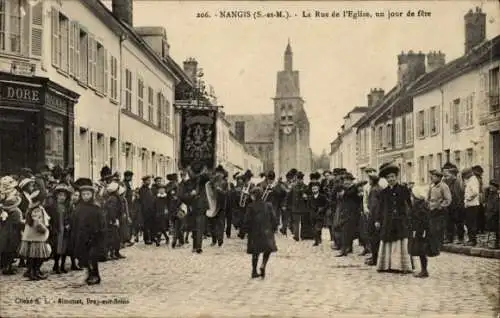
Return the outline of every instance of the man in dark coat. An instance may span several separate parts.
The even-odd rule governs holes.
[[[336,214],[335,226],[341,234],[341,251],[336,257],[340,257],[346,256],[351,253],[353,248],[352,246],[355,235],[356,232],[361,210],[361,199],[359,195],[358,187],[353,182],[354,178],[352,174],[346,172],[343,177],[344,182],[342,190],[338,194],[338,201]]]
[[[297,182],[292,188],[288,198],[289,204],[287,205],[291,208],[292,230],[295,242],[300,240],[300,228],[301,220],[307,213],[307,197],[308,199],[307,186],[303,181],[304,174],[301,172],[297,172]]]
[[[206,213],[209,207],[205,185],[209,180],[206,168],[202,168],[201,163],[194,163],[189,172],[189,179],[185,181],[181,189],[180,198],[185,204],[189,206],[188,218],[191,226],[193,242],[193,252],[200,254],[203,252],[202,248],[203,234],[206,227],[205,225]]]
[[[457,177],[459,170],[454,164],[447,162],[442,166],[443,180],[447,185],[450,191],[452,199],[447,211],[446,226],[446,237],[445,244],[452,243],[456,235],[459,243],[463,244],[465,231],[464,226],[464,222],[465,218],[464,213],[464,190]]]
[[[321,187],[320,191],[324,194],[328,202],[327,209],[325,213],[325,217],[324,226],[328,228],[330,236],[330,241],[334,241],[333,221],[333,217],[335,209],[335,186],[333,174],[329,171],[324,171],[324,178],[321,183]]]
[[[155,226],[154,198],[153,193],[151,189],[151,176],[146,176],[142,178],[143,184],[139,190],[139,194],[140,210],[142,214],[144,222],[144,231],[143,236],[145,244],[150,245],[152,244],[153,237],[154,233],[153,233]]]
[[[281,223],[282,225],[280,231],[283,235],[287,235],[287,230],[293,231],[292,227],[291,216],[293,208],[293,204],[291,194],[292,189],[295,183],[296,175],[298,171],[296,169],[292,169],[286,173],[286,181],[283,185],[285,192],[285,197],[283,201],[282,208],[282,216]]]
[[[308,203],[308,207],[310,214],[311,223],[313,224],[314,232],[314,242],[313,246],[318,246],[322,241],[322,229],[324,224],[325,214],[328,203],[326,196],[320,192],[320,182],[314,182],[309,183],[310,193]]]
[[[163,181],[162,177],[158,177],[160,176],[154,178],[154,182],[151,187],[151,191],[152,191],[154,197],[156,197],[156,196],[158,192],[158,187],[162,185]]]
[[[137,222],[137,216],[135,215],[138,211],[134,211],[133,204],[133,190],[132,186],[133,172],[129,170],[124,172],[124,176],[123,183],[125,187],[125,198],[127,203],[127,207],[132,220],[132,224],[130,226],[130,240],[127,245],[134,245],[133,236],[138,242],[138,232],[139,230]]]

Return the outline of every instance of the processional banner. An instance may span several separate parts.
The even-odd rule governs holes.
[[[198,163],[210,169],[214,169],[216,162],[216,133],[217,109],[200,109],[182,108],[181,127],[181,165],[185,168],[194,164]]]

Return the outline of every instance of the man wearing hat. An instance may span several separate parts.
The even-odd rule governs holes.
[[[380,208],[380,199],[382,188],[379,183],[379,176],[374,168],[368,168],[364,170],[367,174],[369,181],[367,185],[365,186],[363,196],[363,212],[366,222],[367,227],[366,227],[369,244],[369,249],[371,253],[370,258],[365,261],[365,264],[372,266],[376,265],[378,257],[378,253],[380,241],[379,229],[375,228],[376,217]]]
[[[151,189],[151,176],[145,176],[141,179],[143,183],[139,190],[140,213],[141,213],[144,221],[144,225],[143,238],[146,245],[151,245],[153,240],[154,220],[155,213],[154,208],[154,195]]]
[[[448,208],[452,202],[452,198],[450,190],[448,186],[443,180],[443,172],[434,169],[429,171],[431,182],[428,195],[428,203],[432,218],[434,218],[431,223],[437,227],[435,231],[439,236],[438,240],[441,244],[444,240],[446,219],[448,214]]]
[[[467,168],[462,171],[462,176],[464,180],[465,189],[464,192],[465,221],[467,228],[467,233],[469,240],[467,243],[468,246],[476,246],[477,242],[477,224],[480,207],[481,201],[480,203],[481,186],[479,180],[471,168]]]
[[[443,181],[449,188],[451,195],[451,202],[447,210],[446,221],[446,238],[444,243],[452,243],[456,234],[459,243],[463,243],[465,231],[464,226],[464,192],[461,183],[457,177],[459,170],[454,164],[447,162],[442,166]]]
[[[310,189],[308,204],[309,213],[314,233],[314,242],[313,246],[318,246],[322,241],[322,229],[324,224],[325,218],[325,213],[328,206],[328,201],[325,195],[320,191],[321,187],[320,183],[317,181],[311,181],[308,185]]]
[[[226,215],[228,190],[228,184],[225,178],[226,172],[224,168],[219,164],[214,171],[214,175],[211,179],[211,183],[215,190],[216,213],[214,217],[208,218],[208,222],[210,230],[210,235],[212,239],[212,246],[218,245],[219,247],[223,245]]]
[[[336,257],[342,257],[346,256],[350,253],[352,253],[353,247],[353,240],[358,229],[357,227],[359,220],[359,213],[361,205],[361,201],[358,193],[358,189],[354,182],[355,178],[351,173],[345,172],[343,176],[343,187],[338,194],[338,204],[334,222],[335,229],[340,232],[341,236],[340,242],[341,246],[340,252]]]
[[[301,236],[300,229],[301,222],[303,217],[307,215],[307,211],[308,189],[303,180],[304,176],[302,172],[298,171],[296,175],[296,183],[293,185],[289,194],[287,207],[290,211],[291,220],[293,237],[295,241],[299,241]]]
[[[133,206],[133,193],[134,191],[132,187],[133,171],[128,170],[123,173],[123,185],[125,188],[125,193],[124,195],[129,213],[132,217],[131,218],[132,223],[129,227],[130,233],[130,241],[125,244],[129,245],[129,246],[134,244],[133,237],[137,238],[138,233],[138,228],[137,219],[132,211],[134,211]]]
[[[296,175],[298,171],[295,169],[290,169],[286,174],[286,180],[283,184],[283,188],[286,194],[281,207],[282,211],[282,218],[281,223],[282,225],[280,231],[283,235],[287,235],[288,228],[292,232],[291,212],[293,208],[292,204],[291,195],[292,188],[294,187],[296,180]]]

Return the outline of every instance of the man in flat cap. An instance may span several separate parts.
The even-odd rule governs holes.
[[[448,208],[452,202],[452,198],[450,190],[447,184],[443,180],[443,173],[438,170],[434,169],[429,171],[431,183],[428,196],[428,200],[429,208],[431,212],[431,217],[435,219],[430,223],[436,226],[435,230],[439,237],[439,242],[442,243],[444,239],[446,219],[448,212]]]
[[[464,221],[464,193],[462,185],[457,176],[459,170],[454,164],[447,162],[442,166],[443,182],[446,183],[449,188],[451,195],[451,202],[448,208],[446,220],[446,236],[445,243],[453,243],[456,234],[458,243],[463,243],[465,234]]]
[[[306,215],[307,211],[307,204],[308,192],[307,185],[305,185],[303,181],[304,175],[302,172],[298,171],[296,175],[297,182],[293,185],[289,194],[287,209],[290,209],[290,212],[292,228],[293,237],[295,241],[300,241],[300,226],[302,218]]]

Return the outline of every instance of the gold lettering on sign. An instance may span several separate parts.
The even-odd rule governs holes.
[[[26,88],[18,88],[10,87],[11,86],[7,87],[7,97],[8,99],[12,99],[27,100],[33,102],[39,102],[40,98],[39,91],[34,89]]]

